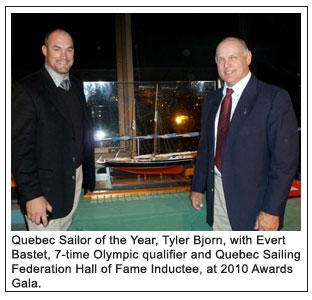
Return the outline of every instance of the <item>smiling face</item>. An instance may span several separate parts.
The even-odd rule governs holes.
[[[218,72],[220,77],[226,82],[228,86],[232,87],[242,79],[249,73],[249,66],[252,58],[251,53],[248,49],[244,49],[244,47],[240,40],[233,38],[227,38],[218,45],[216,52],[216,60]]]
[[[48,40],[47,45],[42,45],[42,51],[45,57],[45,64],[63,77],[65,77],[73,64],[74,60],[74,50],[73,41],[71,37],[67,32],[61,30],[57,30],[52,32]]]

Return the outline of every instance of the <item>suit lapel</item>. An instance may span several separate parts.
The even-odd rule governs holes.
[[[80,88],[79,84],[74,78],[70,77],[70,79],[72,86],[73,90],[75,93],[80,102],[81,107],[83,111],[83,115],[84,119],[85,122],[89,122],[90,124],[89,114],[87,108],[87,106],[85,98],[83,93],[81,90],[81,86]]]
[[[208,117],[208,129],[207,127],[208,133],[208,145],[212,145],[213,146],[212,149],[214,149],[215,133],[215,119],[220,103],[222,99],[222,89],[219,89],[214,96],[211,101],[212,101],[208,114],[207,119]]]
[[[257,79],[253,76],[252,76],[241,96],[231,120],[229,129],[226,142],[226,148],[231,146],[234,142],[237,134],[239,130],[251,111],[257,99],[256,97],[256,93]]]
[[[41,72],[43,76],[44,81],[44,85],[46,98],[45,99],[49,101],[52,105],[54,105],[64,118],[66,120],[72,125],[72,122],[65,104],[59,92],[52,79],[46,70],[44,66],[41,70]]]

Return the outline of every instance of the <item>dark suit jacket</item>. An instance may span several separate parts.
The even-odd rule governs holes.
[[[14,85],[12,89],[12,171],[17,184],[19,195],[19,200],[24,208],[27,201],[43,195],[53,207],[52,219],[66,216],[72,209],[75,191],[75,157],[76,149],[74,129],[66,107],[52,79],[44,67],[39,71],[25,78]],[[85,98],[80,84],[74,77],[70,76],[72,87],[80,100],[83,108],[84,140],[84,149],[83,168],[84,180],[83,187],[93,190],[95,185],[94,156],[94,146],[92,130],[92,122],[87,110]]]
[[[230,222],[233,230],[253,230],[257,215],[261,211],[280,217],[280,226],[282,226],[285,207],[292,181],[297,168],[299,154],[298,139],[298,130],[297,123],[290,98],[286,91],[258,80],[252,76],[241,96],[231,120],[222,161],[222,176],[224,191]],[[213,221],[214,191],[214,163],[215,117],[222,98],[222,88],[206,96],[202,108],[202,119],[201,134],[196,165],[192,183],[192,191],[203,193],[206,192],[207,210],[207,221],[212,227]]]

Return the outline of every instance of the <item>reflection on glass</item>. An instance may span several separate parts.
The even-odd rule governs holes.
[[[119,136],[118,117],[118,108],[117,85],[115,82],[84,82],[84,91],[89,109],[92,117],[94,121],[94,136],[96,143],[96,145],[100,147],[105,146],[118,146],[120,142],[112,141],[105,141],[105,143],[101,142],[105,137]]]
[[[201,120],[201,104],[204,97],[208,92],[216,89],[216,83],[213,81],[197,81],[195,82],[142,82],[128,83],[106,82],[84,82],[84,90],[86,97],[87,103],[94,121],[94,135],[96,146],[108,150],[102,152],[112,152],[120,150],[127,152],[131,152],[131,145],[130,141],[135,138],[136,154],[148,154],[153,152],[153,138],[155,130],[154,126],[155,122],[155,109],[157,110],[157,153],[192,151],[197,150]],[[157,104],[155,108],[156,91],[158,85]],[[135,110],[132,109],[132,103],[135,103]]]

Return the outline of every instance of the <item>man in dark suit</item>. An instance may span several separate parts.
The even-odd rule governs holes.
[[[194,208],[200,210],[203,205],[203,195],[206,191],[207,213],[207,222],[215,230],[277,230],[282,227],[285,207],[292,181],[297,168],[298,158],[298,138],[297,123],[290,98],[287,92],[279,88],[260,81],[250,73],[249,68],[252,56],[244,41],[236,38],[227,38],[218,45],[216,52],[216,62],[219,75],[225,82],[224,87],[208,95],[203,102],[201,136],[199,144],[197,160],[191,188],[190,199]]]
[[[74,60],[74,47],[72,38],[66,31],[58,29],[49,32],[46,36],[42,51],[45,57],[45,65],[37,72],[28,76],[14,85],[12,91],[12,171],[16,181],[21,205],[25,211],[28,230],[67,230],[72,222],[72,216],[79,202],[82,186],[90,190],[94,190],[95,182],[94,159],[94,151],[91,119],[88,113],[84,96],[82,86],[69,72]]]

